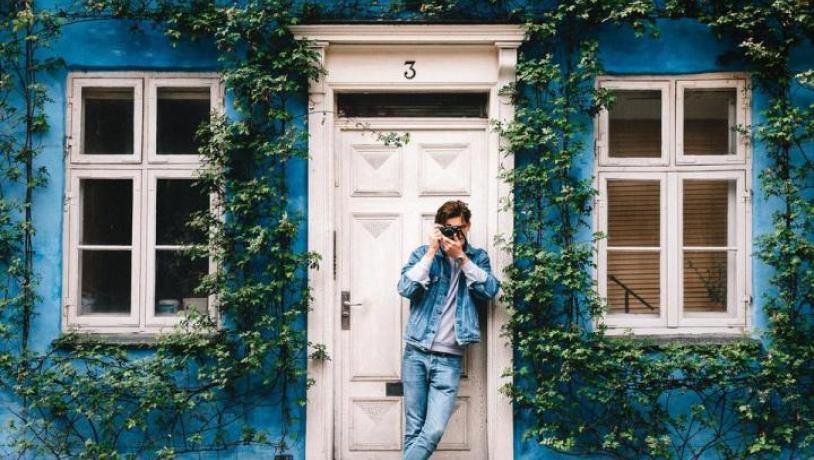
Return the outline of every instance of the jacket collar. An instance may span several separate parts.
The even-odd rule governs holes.
[[[468,255],[466,256],[471,256],[475,254],[475,247],[468,242],[468,239],[464,248],[464,252]]]

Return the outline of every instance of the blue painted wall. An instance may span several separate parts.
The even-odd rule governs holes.
[[[50,53],[64,58],[68,68],[43,77],[43,83],[49,87],[52,100],[46,107],[52,129],[42,138],[43,152],[36,163],[50,171],[50,184],[36,193],[34,209],[36,258],[35,269],[41,279],[38,292],[42,301],[32,327],[32,347],[43,351],[60,335],[62,262],[62,205],[64,196],[65,172],[63,161],[65,126],[67,70],[217,70],[216,55],[208,44],[170,46],[161,32],[148,26],[133,34],[128,24],[108,21],[99,21],[68,26]],[[746,69],[720,64],[717,59],[731,44],[720,41],[703,26],[688,20],[665,20],[660,23],[661,39],[637,38],[628,30],[610,26],[600,30],[599,37],[602,62],[609,74],[674,74]],[[755,193],[753,203],[753,235],[759,235],[770,231],[770,215],[776,204],[768,201],[760,189],[758,175],[767,164],[762,146],[757,144],[754,149],[753,174]],[[291,189],[291,204],[296,209],[306,213],[307,171],[305,160],[292,163],[287,175]],[[753,259],[753,289],[755,293],[754,324],[759,328],[765,325],[761,295],[768,291],[769,269]],[[517,459],[566,458],[545,450],[534,444],[520,442],[520,434],[529,424],[518,416],[515,427],[515,455]],[[291,449],[296,459],[304,459],[304,421],[292,431],[300,436]],[[761,121],[760,111],[766,106],[766,96],[757,91],[753,95],[753,122]],[[586,149],[580,162],[580,172],[585,178],[592,175],[593,161],[592,152]],[[278,421],[266,417],[259,411],[251,416],[260,428],[274,429]],[[814,61],[814,50],[806,49],[795,54],[795,60],[801,67]],[[269,455],[260,449],[250,448],[242,451],[241,458],[263,458]],[[7,395],[0,395],[0,421],[11,416],[5,411]],[[800,102],[810,103],[814,97],[811,93],[800,90]],[[306,248],[304,231],[298,243],[300,249]],[[297,109],[304,112],[302,101],[297,101]],[[585,132],[585,139],[589,141],[593,133]]]

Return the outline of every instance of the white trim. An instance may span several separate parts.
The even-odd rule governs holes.
[[[614,248],[619,252],[659,252],[659,265],[660,277],[658,315],[618,314],[607,314],[602,322],[609,327],[625,327],[640,328],[666,326],[668,320],[667,305],[667,294],[668,290],[666,272],[668,266],[667,235],[668,220],[667,213],[667,178],[665,174],[659,173],[639,173],[635,175],[610,172],[598,174],[600,190],[597,211],[599,230],[607,233],[608,205],[607,181],[612,180],[659,182],[660,218],[660,243],[658,247],[646,248]],[[600,297],[607,298],[607,280],[608,238],[598,240],[598,289]]]
[[[64,248],[66,276],[68,283],[64,290],[66,296],[63,304],[67,314],[68,323],[80,331],[89,328],[103,330],[110,327],[137,327],[139,323],[140,288],[139,283],[140,278],[141,224],[141,174],[137,171],[118,170],[114,171],[92,170],[72,170],[68,169],[68,206],[66,206],[66,231],[68,246]],[[85,179],[128,179],[132,181],[133,187],[132,203],[133,209],[131,224],[131,242],[130,246],[131,260],[131,298],[130,313],[126,315],[105,314],[93,315],[80,315],[81,294],[80,289],[81,277],[79,260],[80,256],[79,244],[81,237],[82,194],[81,183]]]
[[[475,44],[487,44],[492,45],[498,42],[519,42],[524,39],[525,31],[521,26],[505,24],[450,25],[408,24],[369,24],[365,25],[339,24],[328,24],[324,25],[300,25],[289,27],[296,39],[330,42],[332,46],[338,44],[361,44],[365,45],[382,44],[442,44],[446,45]]]
[[[596,153],[594,182],[599,192],[593,223],[597,231],[607,231],[607,178],[632,180],[661,177],[663,192],[661,216],[662,228],[662,247],[667,263],[662,266],[662,290],[666,286],[666,303],[662,303],[667,322],[661,326],[636,320],[615,320],[619,315],[609,315],[595,321],[610,326],[609,333],[616,335],[630,331],[640,334],[680,334],[741,333],[751,329],[751,199],[751,147],[747,136],[737,135],[737,155],[704,156],[682,156],[679,125],[683,120],[682,96],[684,88],[737,88],[737,123],[746,126],[751,122],[749,112],[751,93],[747,84],[747,75],[735,73],[707,73],[694,75],[666,76],[662,75],[621,77],[605,76],[597,77],[597,87],[633,89],[650,89],[667,83],[671,99],[666,103],[671,107],[666,139],[668,156],[660,165],[643,161],[620,161],[607,158],[607,114],[604,109],[595,120]],[[729,222],[736,241],[714,250],[737,251],[734,281],[729,293],[727,313],[696,313],[685,315],[681,307],[683,294],[683,239],[682,193],[684,180],[731,180],[736,182],[735,196],[730,198]],[[607,296],[607,241],[603,239],[597,243],[597,268],[593,271],[601,298]]]
[[[744,163],[747,149],[748,137],[739,132],[735,132],[735,154],[711,155],[685,155],[683,148],[684,118],[684,93],[686,89],[736,89],[736,104],[734,109],[735,121],[735,126],[746,126],[749,119],[747,100],[751,96],[746,87],[746,81],[743,77],[738,79],[702,80],[676,80],[675,129],[675,142],[676,164],[683,165],[697,164],[702,165]]]
[[[640,82],[635,81],[602,79],[599,84],[601,88],[621,90],[658,90],[661,94],[661,155],[656,158],[615,158],[610,156],[609,147],[610,142],[609,133],[609,111],[603,107],[598,114],[599,129],[596,138],[596,147],[599,154],[600,165],[641,166],[668,165],[671,152],[671,127],[673,108],[673,88],[668,80]]]
[[[397,80],[374,82],[342,81],[328,82],[325,76],[311,82],[309,93],[308,249],[322,255],[324,262],[322,268],[308,271],[314,302],[307,316],[309,342],[324,344],[330,357],[338,350],[334,330],[338,320],[338,295],[330,268],[334,255],[333,238],[336,222],[334,187],[337,181],[335,142],[334,91],[338,89],[459,90],[486,89],[490,94],[490,118],[506,122],[513,120],[513,108],[508,97],[499,95],[499,90],[515,79],[517,51],[524,34],[520,26],[494,25],[316,25],[291,27],[296,37],[310,40],[324,67],[327,48],[337,43],[369,45],[417,43],[448,46],[475,44],[488,44],[496,55],[497,82],[459,83],[454,80],[412,84]],[[501,334],[501,328],[508,320],[508,305],[496,301],[488,319],[487,374],[487,399],[488,447],[489,459],[513,459],[513,413],[510,399],[498,390],[510,381],[510,377],[503,377],[504,370],[511,368],[512,350],[509,340]],[[308,375],[315,383],[309,388],[306,421],[306,458],[330,460],[335,458],[334,445],[340,430],[336,429],[335,411],[339,404],[335,397],[337,364],[332,361],[308,361]],[[504,140],[493,130],[488,130],[489,160],[489,177],[494,179],[489,184],[488,227],[490,236],[512,234],[513,210],[502,210],[501,199],[511,194],[511,185],[497,179],[501,170],[514,168],[514,158],[499,151]],[[494,263],[493,271],[499,275],[511,262],[511,253],[496,249],[490,237],[488,251]],[[393,119],[394,128],[400,122]]]
[[[142,141],[141,131],[143,123],[143,78],[119,78],[111,79],[100,75],[96,76],[89,75],[81,77],[69,77],[69,103],[71,124],[69,145],[70,151],[70,158],[72,163],[137,163],[141,161]],[[84,114],[83,93],[86,88],[98,88],[121,89],[133,88],[133,116],[134,122],[133,137],[133,153],[129,155],[112,154],[108,155],[97,154],[89,155],[84,154],[83,150],[84,138],[83,134],[84,128]]]
[[[147,158],[150,163],[164,163],[197,164],[201,161],[199,154],[179,155],[158,155],[157,150],[157,143],[156,138],[157,128],[158,88],[209,88],[210,111],[222,112],[221,84],[217,78],[183,78],[177,77],[175,78],[152,78],[148,80],[146,97],[147,101],[146,106],[147,117],[146,132]]]
[[[157,181],[161,179],[193,179],[197,176],[196,171],[189,169],[184,170],[146,170],[146,176],[147,192],[144,197],[146,204],[144,208],[146,217],[142,229],[147,238],[142,255],[144,266],[145,302],[142,311],[142,323],[147,329],[159,328],[170,328],[180,323],[183,316],[168,317],[155,315],[155,304],[152,300],[155,296],[155,271],[156,267],[155,252],[159,247],[156,243]],[[215,295],[207,295],[208,305],[208,311],[211,318],[216,319],[214,308]],[[214,273],[217,268],[213,257],[209,259],[208,273]],[[214,204],[214,196],[210,196],[210,210]]]
[[[708,173],[702,172],[677,173],[678,191],[676,208],[683,209],[683,190],[684,182],[688,180],[727,181],[734,181],[736,185],[734,195],[729,197],[728,232],[734,232],[735,242],[730,241],[727,248],[727,252],[736,251],[735,267],[729,269],[735,271],[733,278],[735,286],[728,288],[727,313],[705,313],[699,312],[688,315],[683,312],[684,252],[688,249],[683,246],[683,212],[679,212],[678,230],[677,259],[675,266],[677,282],[677,291],[678,327],[711,327],[715,326],[734,327],[745,327],[745,310],[742,300],[746,291],[745,286],[747,282],[744,269],[746,261],[745,246],[745,202],[743,198],[745,193],[745,171],[734,171]],[[697,251],[705,248],[692,248]],[[723,247],[714,250],[722,251]]]

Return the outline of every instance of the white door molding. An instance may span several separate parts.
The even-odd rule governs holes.
[[[340,312],[333,267],[336,212],[335,185],[337,180],[335,142],[334,91],[341,90],[455,91],[481,90],[489,92],[489,118],[502,122],[513,120],[514,112],[510,97],[500,95],[501,88],[514,81],[518,49],[524,37],[524,30],[518,25],[308,25],[291,27],[296,38],[309,40],[327,74],[310,84],[308,104],[309,148],[308,185],[308,248],[322,255],[321,268],[308,271],[313,300],[308,316],[308,338],[311,342],[325,345],[329,356],[334,356]],[[513,415],[511,401],[498,390],[510,380],[500,375],[512,364],[512,350],[508,339],[501,335],[501,329],[508,319],[507,305],[496,301],[490,309],[487,321],[487,424],[489,458],[495,460],[513,459]],[[316,382],[309,388],[306,421],[306,459],[330,460],[334,459],[336,362],[308,360],[308,378]],[[488,132],[488,252],[493,263],[493,271],[500,279],[504,268],[511,264],[511,254],[495,246],[494,240],[497,235],[512,236],[513,209],[502,210],[501,200],[511,194],[511,185],[499,179],[500,171],[514,168],[514,157],[502,151],[503,139],[494,131]],[[404,57],[417,61],[418,74],[413,80],[403,78]]]

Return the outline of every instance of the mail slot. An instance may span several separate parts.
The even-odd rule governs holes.
[[[396,382],[386,382],[386,396],[403,396],[403,386],[401,380]]]

